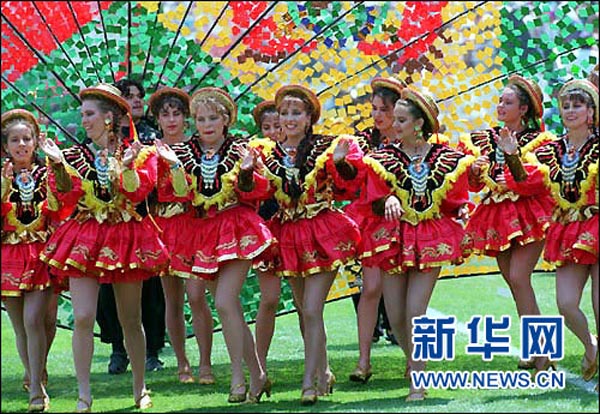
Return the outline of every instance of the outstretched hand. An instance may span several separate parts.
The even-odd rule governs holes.
[[[497,141],[498,147],[506,154],[512,155],[518,153],[518,143],[515,134],[506,127],[502,127],[500,131]]]
[[[125,151],[123,157],[122,162],[124,166],[128,168],[131,164],[137,157],[139,153],[141,150],[142,146],[141,142],[137,141],[134,141]]]
[[[12,180],[13,176],[14,168],[13,163],[9,160],[7,159],[4,163],[2,167],[2,176],[3,178]]]
[[[464,222],[468,221],[470,217],[470,210],[468,205],[466,204],[465,204],[459,208],[457,214],[458,219],[463,221]]]
[[[159,139],[155,139],[155,144],[157,151],[158,156],[162,158],[172,166],[177,164],[179,161],[175,152],[168,145],[164,143]]]
[[[253,170],[259,163],[260,156],[256,148],[247,148],[242,160],[240,168],[243,170]],[[262,161],[261,164],[262,166]]]
[[[475,160],[471,166],[471,171],[475,176],[479,177],[482,173],[483,167],[490,164],[489,158],[487,155],[484,155],[480,156]]]
[[[350,141],[344,138],[339,140],[333,153],[333,159],[336,163],[341,161],[345,159],[349,151],[350,145]]]
[[[61,162],[62,158],[62,154],[60,149],[52,139],[48,138],[45,139],[41,139],[39,145],[43,152],[49,157],[51,161],[57,163]]]

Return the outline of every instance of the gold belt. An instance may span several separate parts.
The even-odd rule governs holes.
[[[322,202],[320,203],[309,204],[303,205],[298,205],[293,208],[281,208],[277,213],[278,219],[282,222],[291,221],[295,221],[301,219],[309,219],[314,217],[318,215],[321,211],[326,210],[331,210],[340,211],[328,202]]]
[[[162,203],[158,203],[157,208],[156,216],[164,218],[168,218],[184,213],[188,210],[189,203],[181,202],[166,202]]]

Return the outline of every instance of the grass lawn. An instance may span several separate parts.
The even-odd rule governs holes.
[[[334,394],[320,399],[314,407],[304,407],[299,404],[303,366],[303,350],[296,313],[277,317],[276,330],[269,357],[269,374],[273,381],[273,393],[270,399],[264,397],[259,405],[228,405],[229,367],[227,354],[221,332],[215,334],[212,358],[217,384],[210,386],[177,383],[175,357],[170,347],[164,348],[161,358],[165,363],[165,370],[147,374],[147,383],[153,394],[154,407],[147,412],[455,412],[598,412],[598,394],[592,391],[599,378],[585,384],[580,377],[580,365],[583,349],[572,333],[565,328],[565,358],[558,363],[559,369],[567,372],[567,383],[564,389],[538,390],[456,390],[430,389],[428,398],[422,402],[405,403],[409,381],[402,377],[405,363],[401,350],[383,339],[373,345],[372,362],[374,375],[367,385],[352,383],[348,379],[358,357],[356,318],[351,299],[347,298],[326,304],[325,311],[330,364],[337,377]],[[498,274],[454,279],[441,279],[436,286],[430,305],[430,314],[455,315],[460,323],[465,323],[474,315],[508,315],[512,318],[511,345],[519,350],[519,325],[512,299],[505,283]],[[97,340],[92,366],[92,387],[94,398],[93,411],[127,412],[134,411],[130,370],[124,375],[113,376],[106,373],[111,347]],[[73,411],[78,397],[71,351],[71,331],[59,329],[48,362],[51,412]],[[2,312],[1,412],[25,412],[27,407],[27,395],[21,388],[23,370],[15,348],[14,337],[7,314]],[[478,355],[465,355],[464,349],[468,342],[467,333],[459,332],[455,338],[456,357],[454,361],[430,362],[427,369],[449,371],[494,370],[503,371],[516,370],[518,355],[497,357],[486,363]],[[532,277],[542,314],[556,315],[554,274],[542,272]],[[591,285],[588,281],[581,305],[593,326],[590,292]],[[196,371],[199,357],[194,339],[187,340],[188,356]]]

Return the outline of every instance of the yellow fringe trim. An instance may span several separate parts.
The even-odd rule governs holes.
[[[565,210],[576,209],[578,210],[583,207],[588,205],[588,191],[596,181],[598,176],[598,163],[590,163],[588,170],[588,174],[586,178],[581,184],[580,197],[576,202],[572,203],[560,196],[560,184],[556,182],[551,181],[549,177],[549,167],[538,160],[534,153],[530,152],[525,155],[526,162],[534,165],[539,168],[542,173],[544,183],[550,190],[553,197],[557,202],[560,209]]]
[[[364,157],[364,162],[372,168],[376,174],[388,182],[392,184],[392,192],[400,199],[402,209],[406,212],[402,215],[402,219],[412,224],[439,216],[441,203],[452,186],[456,181],[466,170],[476,158],[470,155],[466,155],[459,160],[455,169],[452,173],[445,175],[444,182],[442,186],[432,191],[433,204],[426,212],[419,212],[414,210],[408,201],[410,194],[409,192],[399,187],[395,175],[389,172],[378,162],[368,156]]]
[[[314,169],[305,177],[304,186],[306,191],[304,191],[300,199],[302,202],[306,202],[306,198],[308,197],[309,191],[313,186],[316,191],[316,180],[317,174],[325,165],[328,159],[333,153],[339,141],[343,139],[346,139],[358,141],[360,139],[353,135],[346,134],[342,134],[337,137],[332,141],[327,149],[321,154],[316,158]]]
[[[540,132],[537,137],[521,148],[521,152],[522,156],[534,150],[547,141],[553,141],[557,139],[556,135],[548,131]]]
[[[283,179],[280,177],[274,174],[266,167],[262,172],[265,177],[269,179],[270,183],[274,184],[276,189],[275,194],[275,199],[284,201],[284,203],[289,205],[292,201],[290,196],[283,191]],[[275,141],[267,138],[257,138],[249,141],[248,145],[252,148],[256,148],[260,149],[265,158],[269,158],[276,145]]]
[[[41,212],[43,202],[38,202],[35,207],[38,217],[32,222],[26,225],[19,221],[16,215],[16,211],[13,207],[6,215],[7,223],[15,227],[17,229],[9,232],[21,233],[28,230],[33,232],[47,229],[46,228],[46,223],[45,216]],[[3,229],[3,234],[5,231]]]

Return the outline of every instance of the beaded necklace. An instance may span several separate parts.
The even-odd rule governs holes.
[[[108,189],[110,185],[110,182],[108,174],[109,164],[107,155],[101,152],[96,155],[94,162],[94,165],[96,169],[98,182],[102,188]]]
[[[214,152],[214,150],[208,150],[202,154],[200,161],[201,161],[201,165],[200,165],[202,181],[203,188],[210,190],[214,189],[216,173],[220,161],[220,157],[218,153]]]
[[[26,169],[22,169],[16,178],[16,182],[19,189],[19,195],[23,203],[29,203],[33,201],[34,195],[35,184],[35,180],[30,172]]]
[[[566,149],[565,153],[561,156],[561,167],[563,180],[565,184],[565,191],[566,193],[574,191],[575,187],[575,174],[580,158],[580,151],[581,149],[592,135],[589,135],[581,145],[577,148],[569,142],[565,135],[564,141]]]

